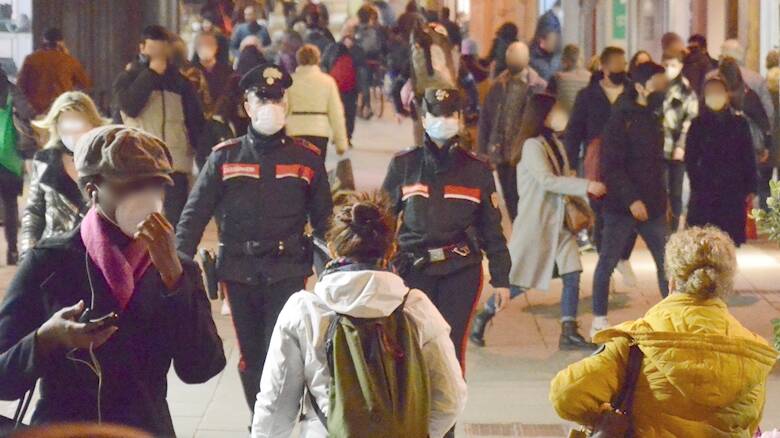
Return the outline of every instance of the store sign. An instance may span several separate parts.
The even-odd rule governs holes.
[[[626,0],[612,0],[612,38],[616,40],[626,40],[627,7],[627,3]]]

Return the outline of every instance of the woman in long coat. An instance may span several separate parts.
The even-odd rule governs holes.
[[[517,169],[519,201],[517,217],[514,222],[511,238],[508,246],[512,260],[510,276],[512,298],[530,289],[548,290],[551,278],[560,275],[564,284],[561,305],[562,332],[559,343],[559,349],[593,349],[594,345],[588,342],[578,333],[577,314],[581,265],[575,235],[564,226],[565,196],[583,197],[589,194],[600,197],[606,193],[606,187],[601,183],[573,177],[567,158],[565,148],[555,137],[555,133],[563,131],[567,122],[566,112],[555,102],[555,97],[545,94],[538,94],[531,97],[523,117],[519,140],[524,141]],[[476,318],[471,338],[476,345],[484,345],[483,335],[486,323],[495,315],[495,303],[490,299]]]
[[[690,226],[714,225],[728,233],[738,246],[746,241],[745,228],[746,215],[745,206],[756,192],[757,182],[756,161],[749,127],[746,119],[732,110],[726,83],[721,79],[716,77],[706,81],[703,88],[704,102],[700,115],[692,121],[686,140],[686,151],[685,160],[691,187],[691,195],[689,203],[687,222]]]

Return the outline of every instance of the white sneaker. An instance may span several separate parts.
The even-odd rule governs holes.
[[[599,332],[608,328],[611,326],[606,316],[595,316],[592,322],[591,328],[589,333],[591,339]]]
[[[622,260],[618,262],[616,269],[621,274],[622,280],[625,286],[630,287],[636,287],[638,284],[638,280],[635,273],[629,260]]]
[[[221,311],[221,315],[226,316],[230,316],[231,314],[231,312],[229,304],[227,301],[228,300],[223,300],[222,303]]]

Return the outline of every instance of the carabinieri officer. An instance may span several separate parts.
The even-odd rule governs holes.
[[[426,131],[424,144],[400,153],[391,161],[383,186],[401,220],[398,241],[400,250],[395,262],[396,268],[409,287],[418,288],[427,294],[451,326],[451,336],[463,369],[465,370],[465,349],[469,323],[480,296],[483,283],[482,260],[484,251],[488,257],[491,282],[496,291],[500,309],[508,301],[510,258],[501,226],[501,217],[496,189],[491,169],[489,165],[461,146],[459,135],[461,108],[461,95],[455,89],[426,89],[423,101],[423,125]]]
[[[177,228],[178,249],[191,257],[195,253],[206,226],[215,213],[218,219],[219,249],[217,257],[217,275],[226,293],[231,309],[241,353],[239,371],[248,405],[253,410],[266,353],[278,314],[290,296],[304,287],[305,279],[312,274],[312,250],[310,237],[304,234],[304,227],[310,222],[315,236],[323,237],[332,211],[332,199],[323,160],[318,149],[304,140],[297,140],[285,135],[287,105],[284,92],[292,83],[291,76],[278,65],[266,64],[255,68],[244,75],[239,84],[246,94],[244,106],[252,121],[245,136],[226,141],[214,147],[192,190]]]

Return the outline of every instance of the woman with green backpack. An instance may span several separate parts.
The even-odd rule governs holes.
[[[0,197],[2,201],[4,215],[3,220],[6,241],[8,245],[6,261],[8,265],[16,265],[18,260],[17,235],[19,221],[18,198],[22,193],[24,168],[24,159],[33,157],[22,151],[35,152],[34,147],[25,147],[25,139],[17,130],[17,124],[26,132],[31,132],[29,125],[31,119],[35,116],[35,112],[22,93],[16,86],[9,81],[7,75],[0,68]]]
[[[393,251],[395,221],[384,201],[375,195],[357,195],[335,212],[332,226],[327,236],[329,248],[335,257],[315,286],[313,293],[303,290],[293,295],[279,315],[266,359],[254,413],[252,437],[289,437],[299,417],[301,402],[304,406],[299,437],[441,438],[450,430],[466,404],[466,387],[449,333],[450,328],[436,308],[423,292],[406,287],[402,278],[385,269]]]

